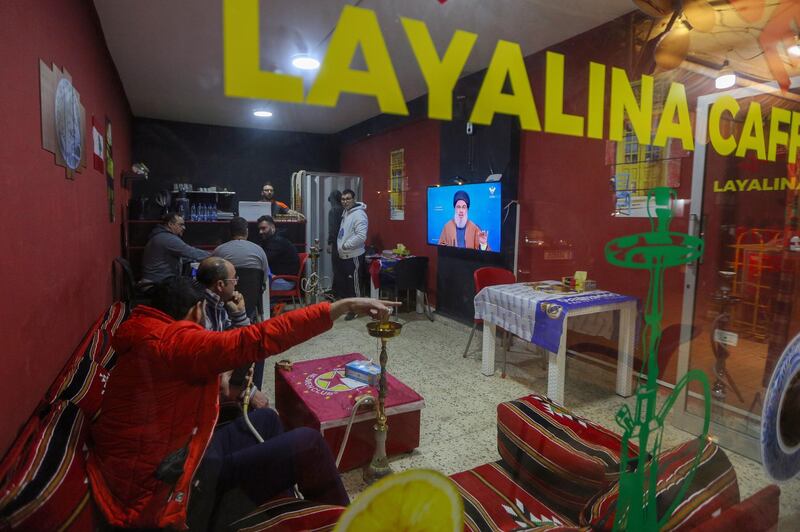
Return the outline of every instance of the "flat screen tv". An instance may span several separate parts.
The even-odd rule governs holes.
[[[500,182],[481,183],[446,186],[433,186],[428,188],[427,199],[427,242],[431,245],[458,247],[488,252],[500,252],[501,236],[502,195]]]

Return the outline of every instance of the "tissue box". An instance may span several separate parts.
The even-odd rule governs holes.
[[[376,386],[378,382],[380,374],[380,366],[371,362],[370,360],[353,360],[345,365],[345,377],[353,379],[367,384],[371,386]]]

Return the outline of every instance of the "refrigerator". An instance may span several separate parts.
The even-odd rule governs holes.
[[[331,208],[328,198],[334,190],[342,191],[349,188],[355,192],[357,201],[362,201],[362,180],[360,176],[347,174],[305,171],[300,170],[292,175],[292,208],[302,213],[306,217],[305,239],[307,253],[314,241],[318,239],[321,250],[318,273],[323,289],[330,289],[332,284],[332,270],[331,256],[326,251],[328,232],[328,214]],[[305,275],[310,274],[311,270],[310,263]]]

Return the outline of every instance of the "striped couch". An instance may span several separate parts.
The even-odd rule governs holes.
[[[103,530],[107,528],[93,502],[85,468],[87,448],[85,441],[90,420],[98,413],[106,383],[116,363],[116,354],[111,346],[111,336],[130,313],[125,303],[115,303],[92,326],[70,358],[33,414],[23,426],[0,464],[0,531],[11,530],[38,532],[60,531],[81,532]],[[343,507],[322,505],[292,498],[272,500],[244,518],[228,525],[227,530],[257,531],[268,530],[322,530],[331,528],[343,511]]]
[[[575,415],[546,397],[534,394],[497,405],[498,448],[501,459],[451,476],[462,494],[465,508],[465,531],[516,530],[611,531],[614,525],[620,465],[621,438],[603,427]],[[657,505],[661,512],[668,508],[683,485],[699,446],[703,447],[699,467],[683,499],[672,514],[664,520],[661,530],[748,531],[772,530],[777,527],[779,492],[778,486],[770,486],[741,503],[736,474],[724,451],[710,440],[699,441],[695,439],[660,453],[657,483]],[[638,457],[638,448],[629,442],[628,456]]]

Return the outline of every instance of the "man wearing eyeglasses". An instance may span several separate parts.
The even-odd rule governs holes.
[[[197,281],[205,287],[205,300],[204,327],[208,330],[219,332],[250,325],[250,321],[246,312],[244,296],[236,290],[238,279],[235,268],[230,261],[217,257],[210,257],[205,259],[200,263],[197,273]],[[225,372],[220,379],[220,394],[223,401],[236,401],[239,397],[239,388],[250,366],[238,370]],[[250,401],[254,408],[268,407],[268,401],[265,395],[259,390],[261,383],[255,383],[254,391]]]
[[[181,272],[181,258],[190,261],[201,261],[210,255],[208,252],[188,245],[182,239],[186,226],[183,217],[176,213],[169,213],[162,218],[162,223],[153,229],[144,250],[142,265],[142,277],[138,285],[141,290],[146,291],[155,285],[171,277],[179,276]]]

